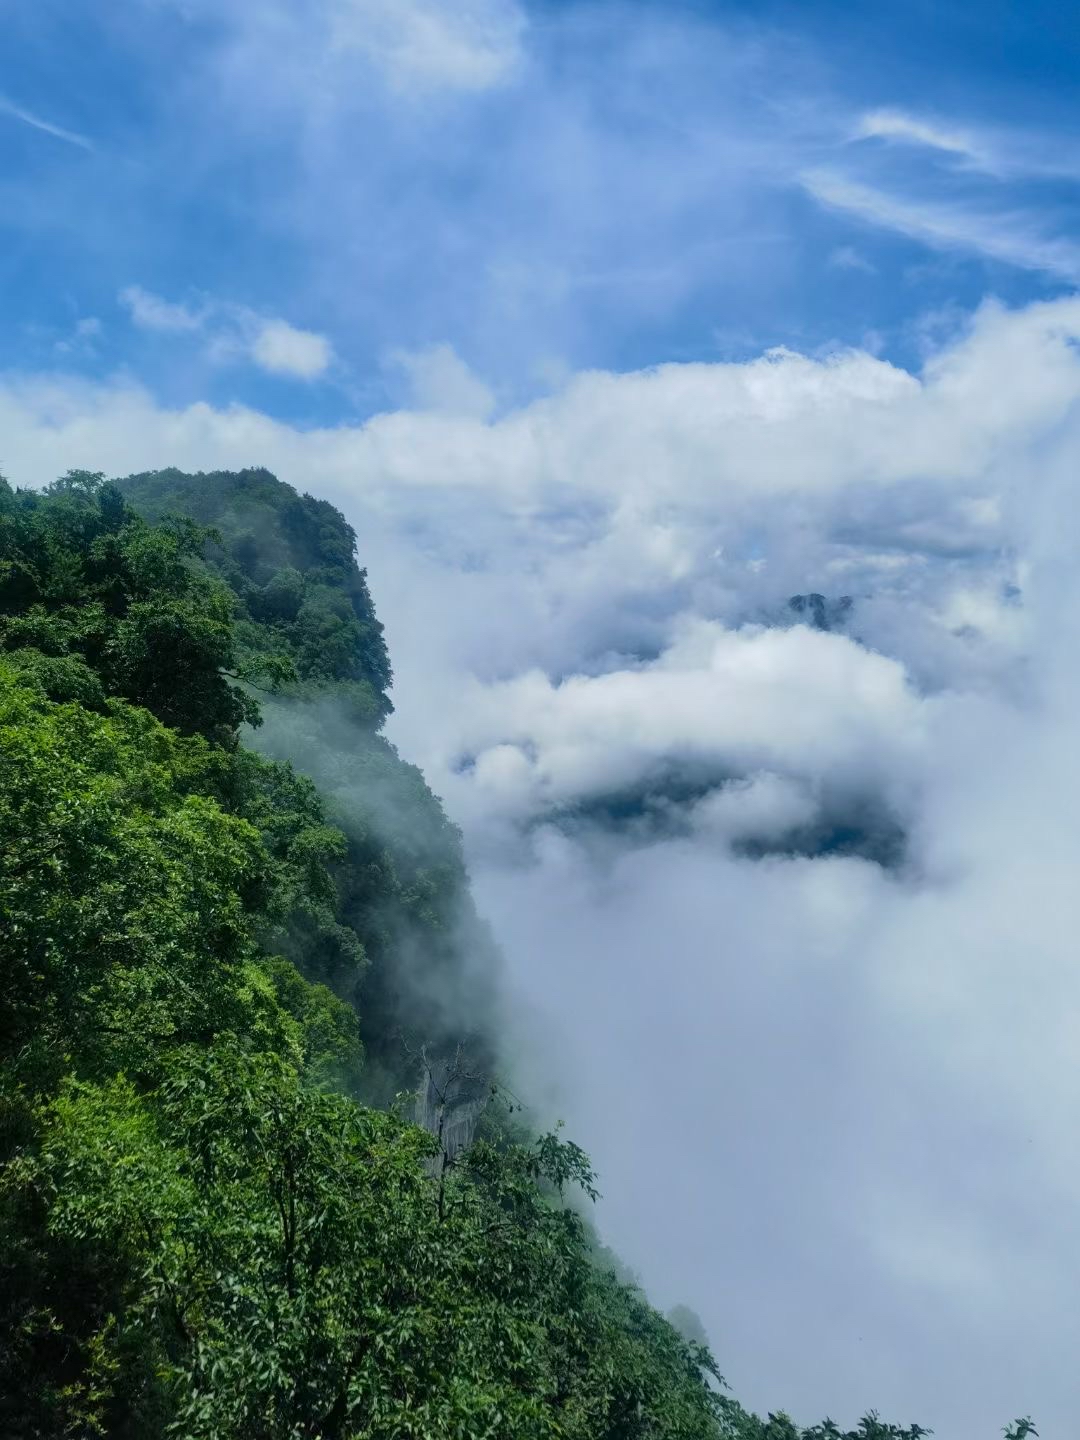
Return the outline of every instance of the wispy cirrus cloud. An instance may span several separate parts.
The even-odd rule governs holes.
[[[829,255],[829,264],[836,269],[861,272],[868,275],[872,275],[877,273],[876,267],[857,249],[850,245],[843,245],[835,248]]]
[[[373,62],[396,91],[443,89],[478,92],[507,82],[520,62],[526,17],[516,0],[458,0],[452,7],[435,0],[339,0],[329,7],[329,53],[359,52]]]
[[[398,99],[423,99],[439,92],[473,94],[500,87],[512,80],[524,58],[524,41],[528,23],[525,7],[516,0],[365,0],[319,0],[303,5],[294,0],[267,0],[256,6],[241,0],[166,0],[184,19],[211,14],[226,38],[222,55],[229,72],[236,76],[255,67],[268,75],[291,76],[289,92],[276,98],[322,110],[374,76]]]
[[[991,159],[990,153],[977,138],[968,131],[950,128],[896,109],[884,108],[865,112],[859,116],[853,131],[853,139],[875,139],[926,146],[986,167]]]
[[[1072,283],[1080,281],[1080,245],[1070,238],[1080,170],[1064,137],[1035,133],[1021,127],[985,126],[884,106],[859,112],[838,139],[819,148],[819,162],[798,169],[797,182],[824,208],[937,249],[967,254]],[[830,258],[835,266],[857,251],[842,246]]]
[[[938,158],[952,158],[958,169],[1004,183],[1026,180],[1047,181],[1080,181],[1080,164],[1077,136],[1033,130],[1022,125],[968,123],[919,114],[894,107],[882,107],[861,112],[852,125],[847,139],[854,142],[879,140],[890,145],[919,148],[937,153]]]
[[[1044,233],[1044,220],[1038,214],[1016,209],[985,207],[973,199],[950,202],[896,194],[828,168],[813,168],[802,171],[800,181],[805,191],[821,204],[878,227],[894,231],[938,249],[965,251],[1027,270],[1042,272],[1073,283],[1080,282],[1080,243]]]
[[[94,151],[95,147],[93,143],[87,136],[56,124],[17,104],[6,96],[0,95],[0,113],[65,143],[75,146],[89,152]]]

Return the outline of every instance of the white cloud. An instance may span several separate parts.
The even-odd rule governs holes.
[[[954,130],[895,109],[876,109],[864,113],[859,117],[854,128],[853,137],[857,139],[875,138],[921,145],[963,158],[983,166],[989,166],[989,155],[972,135],[962,130]]]
[[[830,253],[829,263],[838,269],[855,270],[871,275],[877,273],[876,267],[859,251],[855,247],[847,245],[837,247]]]
[[[271,319],[260,322],[250,343],[250,355],[256,365],[270,373],[288,375],[304,379],[314,379],[324,373],[332,361],[333,351],[329,341],[322,335],[295,327],[280,319]]]
[[[129,312],[133,323],[140,328],[167,333],[188,333],[200,330],[206,322],[205,310],[196,311],[183,304],[169,301],[137,285],[131,285],[122,290],[118,298]]]
[[[103,334],[103,326],[99,318],[92,316],[86,316],[77,320],[72,331],[55,342],[54,349],[57,354],[68,356],[93,356],[96,352],[96,342]]]
[[[893,230],[938,250],[959,250],[1074,282],[1080,277],[1080,248],[1070,238],[1066,220],[1059,235],[1052,233],[1058,203],[1044,195],[1037,206],[1029,193],[1018,195],[1008,182],[1055,179],[1075,181],[1079,173],[1074,158],[1075,147],[1067,138],[1006,127],[990,129],[927,118],[894,108],[877,108],[857,116],[848,133],[849,142],[874,140],[915,149],[927,161],[920,176],[910,165],[899,173],[877,147],[848,147],[840,169],[836,160],[803,168],[798,176],[804,189],[820,203],[878,227]],[[943,200],[940,184],[943,160],[953,162],[948,169],[951,185]],[[847,265],[851,247],[843,247],[833,253],[832,262]]]
[[[740,840],[775,845],[794,830],[813,824],[819,812],[818,799],[811,785],[766,771],[756,773],[712,791],[693,805],[690,815],[693,828],[700,836],[717,839],[728,846]]]
[[[936,248],[964,250],[1025,269],[1042,271],[1070,281],[1080,280],[1080,246],[1070,240],[1043,234],[1041,218],[1033,214],[1002,212],[994,208],[979,209],[959,201],[951,203],[903,198],[823,168],[804,171],[801,178],[805,190],[822,204],[853,215],[873,225],[899,232]]]
[[[895,108],[877,108],[857,116],[850,132],[852,140],[876,139],[934,150],[959,162],[964,171],[982,174],[999,183],[1018,178],[1077,180],[1080,172],[1075,156],[1075,142],[1071,136],[1037,131],[1010,125],[991,126],[963,124],[920,116]]]
[[[480,93],[508,83],[521,66],[527,22],[524,7],[516,0],[318,0],[313,4],[299,4],[294,0],[266,0],[256,7],[243,0],[169,0],[187,16],[199,12],[210,15],[224,28],[226,40],[220,57],[231,79],[253,93],[264,92],[267,75],[289,86],[285,94],[259,94],[260,100],[315,111],[355,96],[356,86],[368,84],[373,71],[397,97],[421,99],[440,93]]]
[[[505,82],[519,65],[526,16],[515,0],[335,0],[331,7],[331,45],[339,52],[353,48],[363,51],[378,65],[396,89],[408,91],[433,89],[483,90]]]
[[[867,795],[897,798],[911,787],[912,761],[920,746],[925,707],[908,688],[903,667],[840,636],[807,630],[748,627],[735,632],[708,620],[680,621],[671,645],[653,662],[592,675],[571,675],[556,683],[539,671],[478,688],[466,705],[462,732],[452,737],[453,749],[471,758],[466,781],[441,783],[475,828],[498,817],[528,821],[633,789],[652,790],[661,806],[671,781],[686,781],[706,792],[718,791],[736,776],[762,774],[793,779],[818,788],[819,802]],[[725,812],[732,823],[738,812],[733,801]],[[751,834],[760,828],[760,817],[752,814]]]
[[[263,316],[245,307],[204,299],[199,309],[167,300],[137,285],[131,285],[121,291],[119,298],[138,328],[168,334],[206,334],[209,340],[208,355],[217,362],[230,362],[243,357],[269,373],[309,380],[316,379],[328,369],[334,358],[331,342],[318,333],[293,326],[283,319]]]
[[[30,127],[73,146],[92,152],[95,148],[93,143],[87,136],[55,124],[16,104],[6,97],[0,95],[0,114],[7,115]]]

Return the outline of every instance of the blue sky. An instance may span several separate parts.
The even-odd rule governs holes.
[[[1078,68],[1078,41],[1061,5],[589,4],[478,0],[447,10],[426,0],[337,0],[318,6],[182,0],[119,0],[111,5],[9,0],[0,78],[3,365],[101,375],[129,368],[168,403],[242,401],[302,423],[364,416],[409,398],[409,353],[447,344],[509,405],[539,393],[580,368],[630,369],[667,360],[742,358],[775,345],[809,352],[857,344],[911,366],[988,292],[1010,303],[1061,293],[1080,275],[1078,125],[1068,96]],[[265,318],[326,338],[295,372],[253,360],[253,336]],[[183,310],[151,313],[130,303],[139,290]]]

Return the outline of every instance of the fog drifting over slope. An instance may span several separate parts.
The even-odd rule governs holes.
[[[678,365],[630,375],[581,374],[549,398],[491,420],[445,355],[425,367],[417,408],[330,430],[301,432],[246,410],[166,412],[126,381],[93,389],[58,377],[8,382],[0,396],[5,472],[17,483],[41,483],[74,464],[119,473],[169,464],[205,470],[259,464],[341,507],[355,527],[397,673],[391,737],[425,772],[465,831],[479,898],[510,958],[525,1081],[565,1116],[602,1174],[604,1228],[663,1305],[682,1299],[699,1311],[739,1397],[809,1419],[871,1407],[965,1440],[1030,1410],[1045,1435],[1064,1434],[1074,1409],[1080,1172],[1073,1127],[1080,1100],[1080,965],[1076,952],[1080,863],[1078,478],[1080,455],[1080,300],[1007,313],[990,306],[916,377],[861,352],[816,359],[776,352],[744,365]],[[888,868],[854,855],[746,857],[747,841],[782,850],[785,833],[855,812],[885,817],[905,834],[904,858]],[[837,632],[797,624],[787,598],[808,591],[854,599]]]

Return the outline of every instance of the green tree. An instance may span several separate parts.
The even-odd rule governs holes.
[[[42,494],[15,491],[0,481],[0,650],[36,652],[27,661],[46,682],[57,672],[36,657],[80,661],[97,674],[105,691],[144,706],[178,730],[228,741],[241,722],[258,723],[258,708],[244,690],[226,678],[239,662],[232,626],[233,601],[227,589],[194,562],[207,534],[189,521],[150,527],[128,509],[118,489],[96,474],[74,470]]]

